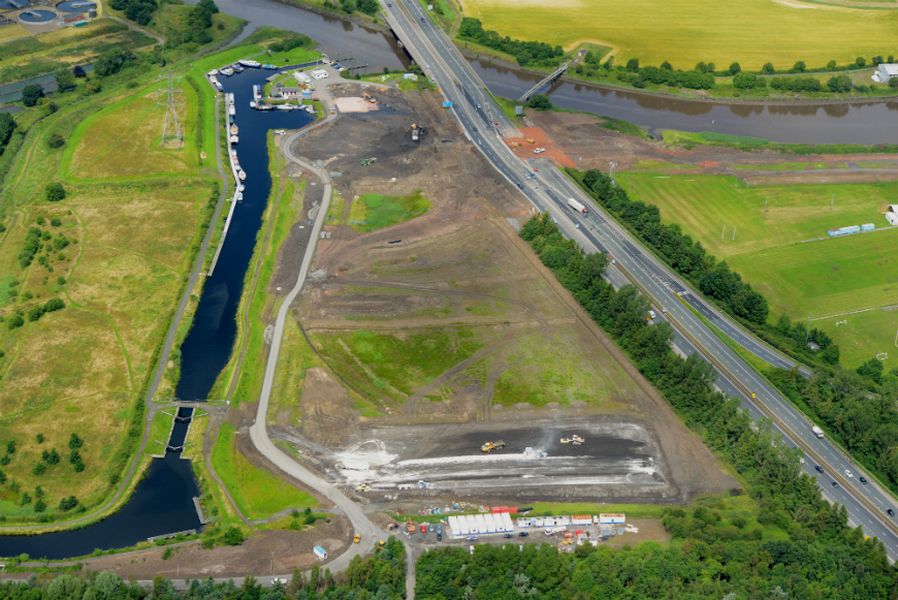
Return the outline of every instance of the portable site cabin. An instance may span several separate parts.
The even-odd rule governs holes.
[[[323,547],[319,545],[313,547],[313,552],[319,560],[327,560],[328,556],[327,550]]]

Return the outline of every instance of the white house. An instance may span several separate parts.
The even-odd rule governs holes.
[[[890,79],[898,78],[898,63],[883,63],[878,65],[872,77],[875,82],[882,83],[889,83]]]

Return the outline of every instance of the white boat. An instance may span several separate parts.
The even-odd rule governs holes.
[[[229,115],[234,115],[236,114],[236,110],[234,105],[230,105],[228,109]]]
[[[296,107],[292,105],[288,104],[280,104],[275,107],[279,110],[286,111],[294,110]]]
[[[213,84],[218,91],[223,91],[223,87],[221,83],[217,80],[213,81]]]
[[[207,74],[210,78],[215,76],[219,73],[218,69],[212,69],[212,70],[207,73]]]
[[[231,135],[238,135],[239,133],[238,125],[235,124],[231,125],[230,130]]]
[[[238,176],[240,180],[240,181],[244,181],[246,178],[246,173],[242,169],[238,171]]]
[[[249,68],[258,68],[262,65],[260,63],[254,60],[243,59],[238,62],[243,66]]]
[[[239,192],[236,195],[236,199],[238,202],[243,200],[243,193]]]
[[[257,107],[256,102],[253,100],[252,99],[249,103],[249,106],[254,109]]]
[[[233,69],[229,67],[227,67],[220,70],[220,73],[228,77],[232,76],[235,73]]]
[[[314,106],[310,105],[305,105],[304,108],[309,114],[313,114],[314,115],[316,111],[315,110]]]
[[[238,144],[239,142],[239,138],[237,135],[234,135],[230,136],[230,142],[233,144]]]
[[[241,184],[240,183],[237,187],[237,191],[239,192],[243,192],[245,189],[245,185]]]
[[[231,68],[234,72],[239,73],[243,72],[244,68],[238,63],[236,63],[231,66]]]

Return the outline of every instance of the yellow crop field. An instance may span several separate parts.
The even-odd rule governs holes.
[[[721,69],[738,60],[743,68],[758,69],[768,61],[785,70],[801,59],[812,67],[822,66],[832,59],[844,64],[857,57],[896,54],[898,36],[898,5],[884,4],[881,10],[856,9],[796,0],[743,0],[739,2],[721,2],[714,0],[560,0],[551,2],[528,0],[460,0],[465,15],[481,19],[484,27],[519,39],[538,40],[571,48],[583,42],[592,42],[613,47],[617,60],[637,57],[644,64],[658,64],[667,59],[677,68],[690,68],[700,61],[713,62]]]

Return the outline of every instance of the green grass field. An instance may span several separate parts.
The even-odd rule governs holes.
[[[355,229],[365,233],[388,227],[417,217],[425,213],[430,208],[430,201],[418,192],[407,196],[391,196],[379,194],[363,194],[354,200],[350,209],[349,225]]]
[[[798,60],[804,60],[809,66],[821,67],[832,59],[844,64],[860,56],[886,55],[892,53],[898,28],[898,11],[849,9],[799,1],[747,0],[738,3],[722,4],[713,0],[684,0],[677,2],[650,0],[623,2],[608,0],[566,0],[522,4],[513,0],[460,0],[465,15],[481,19],[485,27],[519,39],[538,40],[571,48],[583,42],[591,42],[614,47],[618,62],[636,56],[644,64],[658,64],[667,59],[677,68],[690,68],[699,61],[712,62],[723,69],[735,60],[745,68],[757,69],[770,60],[777,68],[788,69]]]
[[[835,239],[826,237],[826,229],[872,222],[879,228],[887,224],[881,214],[888,202],[898,194],[898,183],[767,186],[747,186],[736,177],[705,175],[661,175],[646,173],[623,173],[617,178],[632,197],[658,206],[665,221],[677,223],[716,256],[726,261],[769,300],[773,319],[782,314],[801,320],[896,304],[898,281],[894,275],[898,266],[894,251],[898,242],[898,228]],[[893,346],[898,323],[897,312],[880,311],[817,321],[841,345],[844,365],[853,366],[890,347],[887,366],[898,365],[898,349]],[[834,322],[847,318],[849,323],[835,328]]]
[[[148,144],[156,135],[134,136],[124,143],[117,135],[143,127],[161,134],[163,112],[133,110],[158,88],[114,86],[97,96],[59,96],[60,109],[34,124],[3,183],[2,204],[6,232],[0,238],[0,313],[5,321],[0,328],[0,440],[16,439],[20,448],[3,471],[23,491],[40,484],[47,493],[48,515],[52,517],[61,496],[73,494],[88,507],[103,499],[134,449],[125,442],[156,350],[164,334],[200,236],[215,187],[198,170],[195,127],[198,100],[189,89],[180,96],[187,135],[184,149],[160,149]],[[84,153],[86,148],[104,153],[105,161],[81,180],[69,174],[70,157]],[[58,297],[66,307],[14,328],[6,324],[18,314],[25,316],[36,306]],[[86,468],[77,473],[68,462],[67,440],[74,430],[86,441],[80,452]],[[42,240],[32,262],[25,264],[20,257],[31,228],[40,229]],[[41,474],[32,472],[44,451],[54,447],[64,458]],[[51,181],[61,181],[68,192],[63,202],[45,202],[44,187]],[[126,161],[139,161],[143,153],[157,164],[121,177],[116,173]],[[179,161],[174,173],[164,157],[169,152],[195,158]],[[14,511],[0,510],[7,517],[34,517],[30,505]],[[51,148],[46,141],[54,132],[67,141],[62,149]],[[131,122],[138,116],[146,122],[137,127]],[[45,435],[42,445],[35,441],[38,433]],[[167,177],[146,177],[150,171]]]
[[[76,28],[68,27],[35,36],[30,35],[5,42],[0,47],[0,83],[18,80],[46,73],[51,73],[57,69],[71,65],[90,62],[101,53],[112,48],[123,47],[134,49],[146,47],[154,43],[154,39],[138,31],[131,31],[123,24],[107,19],[98,19],[83,27]],[[19,26],[12,26],[8,31],[15,32]]]
[[[399,401],[477,351],[481,344],[473,330],[465,327],[448,327],[439,329],[413,330],[402,337],[394,335],[360,330],[349,333],[332,334],[312,333],[311,338],[330,367],[340,379],[349,382],[354,389],[361,390],[370,398]]]
[[[295,508],[301,510],[306,507],[314,507],[317,503],[314,497],[267,471],[255,467],[235,446],[235,428],[228,423],[223,423],[212,452],[212,461],[216,471],[231,493],[240,510],[249,518],[254,519],[267,517],[284,510]]]

